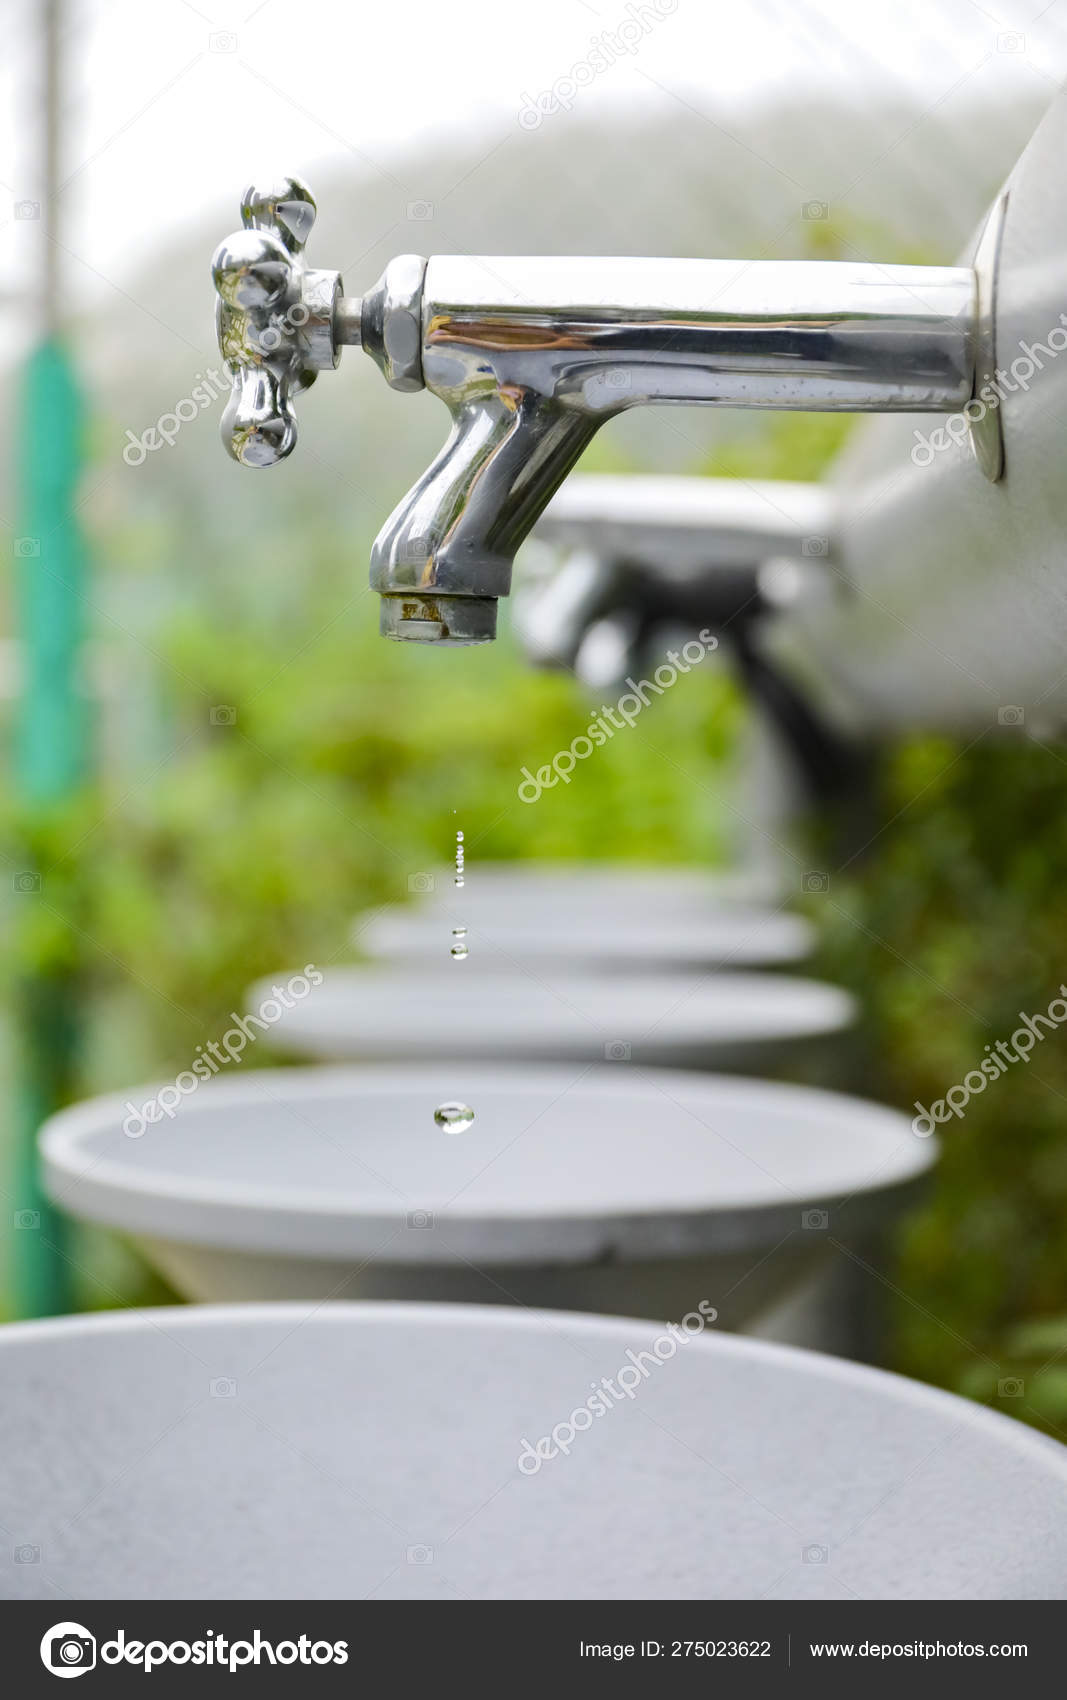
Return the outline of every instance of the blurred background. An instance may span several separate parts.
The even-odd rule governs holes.
[[[531,810],[517,803],[516,776],[584,729],[588,705],[575,681],[526,669],[511,639],[468,653],[383,644],[365,572],[373,534],[443,439],[446,419],[434,397],[395,395],[355,357],[302,400],[298,456],[266,477],[227,460],[216,431],[225,381],[215,344],[209,260],[248,182],[291,171],[309,179],[320,205],[311,263],[341,269],[351,294],[368,288],[395,252],[569,252],[953,262],[1067,71],[1067,28],[1061,8],[961,0],[626,6],[611,0],[542,0],[534,10],[471,0],[371,12],[325,1],[305,16],[279,4],[70,2],[59,14],[67,86],[53,118],[50,187],[40,6],[7,0],[0,175],[3,591],[0,702],[4,728],[0,1303],[4,1316],[165,1300],[168,1295],[118,1238],[57,1223],[37,1194],[26,1156],[33,1127],[57,1103],[174,1074],[226,1021],[252,979],[293,963],[342,961],[354,912],[407,895],[412,877],[445,861],[462,818],[468,859],[561,858],[726,865],[739,854],[733,797],[747,713],[726,676],[704,668]],[[906,1108],[938,1097],[1067,978],[1067,751],[988,733],[966,743],[916,738],[886,752],[873,842],[844,869],[826,859],[819,820],[798,824],[788,878],[822,930],[821,971],[860,993],[865,1027],[837,1083]],[[1002,1377],[1026,1377],[1027,1399],[1003,1408],[1067,1438],[1067,1052],[1057,1037],[945,1132],[945,1156],[931,1197],[899,1232],[891,1272],[891,1364],[907,1373],[991,1401]],[[805,479],[820,476],[848,436],[849,418],[642,409],[599,432],[583,468]],[[827,891],[804,890],[810,867],[830,873]],[[603,45],[630,19],[626,51]]]

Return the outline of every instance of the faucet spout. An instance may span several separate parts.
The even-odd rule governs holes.
[[[450,437],[428,470],[393,512],[374,543],[370,583],[381,595],[381,632],[388,637],[465,645],[495,638],[498,598],[509,593],[514,554],[553,494],[583,452],[600,423],[532,389],[507,385],[480,398],[462,400],[455,409]]]

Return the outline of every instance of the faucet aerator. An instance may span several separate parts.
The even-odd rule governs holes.
[[[380,631],[382,636],[395,640],[460,647],[465,647],[492,641],[497,632],[497,598],[463,595],[382,594],[380,601]]]

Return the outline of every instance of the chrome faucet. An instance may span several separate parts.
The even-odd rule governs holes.
[[[445,402],[453,418],[448,442],[381,529],[371,555],[371,584],[381,595],[381,630],[388,637],[457,644],[479,643],[495,636],[498,598],[508,594],[514,554],[602,423],[634,405],[671,403],[808,410],[946,412],[963,408],[973,394],[979,363],[980,289],[973,269],[854,263],[552,257],[400,256],[362,300],[346,297],[338,273],[307,268],[302,253],[316,213],[310,191],[294,178],[270,190],[248,189],[240,209],[244,228],[221,244],[214,257],[219,339],[234,385],[221,425],[229,453],[248,466],[270,466],[291,452],[297,436],[291,397],[338,361],[343,345],[362,346],[396,390],[428,389]]]

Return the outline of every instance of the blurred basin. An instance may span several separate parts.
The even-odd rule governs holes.
[[[9,1598],[54,1600],[62,1616],[67,1599],[544,1598],[1063,1599],[1067,1594],[1067,1450],[1002,1416],[897,1377],[821,1356],[706,1333],[678,1344],[648,1323],[468,1307],[267,1305],[144,1311],[11,1326],[0,1330],[0,1503],[8,1534],[0,1584]],[[585,1403],[606,1380],[621,1394],[624,1373],[634,1396],[608,1397],[596,1422]],[[532,1448],[554,1431],[568,1452],[529,1463]],[[40,1547],[40,1563],[13,1564],[10,1550],[25,1542]]]
[[[125,1117],[152,1096],[152,1087],[80,1105],[51,1119],[41,1135],[46,1183],[54,1200],[76,1215],[125,1231],[183,1294],[198,1300],[357,1297],[509,1303],[675,1319],[706,1297],[729,1328],[743,1325],[846,1245],[862,1244],[908,1201],[937,1154],[933,1142],[916,1138],[906,1117],[874,1104],[810,1088],[661,1071],[518,1069],[422,1064],[417,1067],[271,1070],[206,1085],[135,1139],[122,1131]],[[432,1119],[437,1104],[459,1098],[476,1111],[468,1131],[450,1137]]]
[[[262,1038],[291,1053],[323,1059],[417,1061],[434,1057],[468,1060],[631,1063],[663,1066],[732,1068],[747,1072],[773,1067],[850,1026],[857,1008],[848,993],[815,981],[769,974],[598,976],[539,970],[505,975],[469,962],[448,965],[454,972],[446,976],[383,966],[330,969],[303,999],[282,1010]],[[249,1011],[261,1011],[288,976],[254,985],[247,997]]]
[[[559,915],[550,907],[516,903],[510,916],[495,911],[469,920],[471,907],[462,902],[465,892],[456,892],[455,902],[438,902],[429,913],[395,906],[356,921],[351,941],[367,954],[393,962],[451,968],[452,926],[464,925],[471,962],[511,970],[517,965],[549,963],[579,971],[667,969],[686,970],[764,966],[798,961],[813,951],[815,934],[811,924],[799,916],[740,906],[675,918],[638,915],[631,919],[590,906],[585,915]]]
[[[457,891],[451,866],[407,875],[408,892],[421,898],[427,910],[461,900],[473,915],[516,920],[532,909],[540,915],[583,922],[607,912],[617,920],[690,922],[704,915],[715,915],[734,905],[776,904],[782,900],[782,880],[768,869],[712,871],[690,865],[667,867],[654,865],[572,862],[481,862],[476,849],[467,844],[463,891]]]

